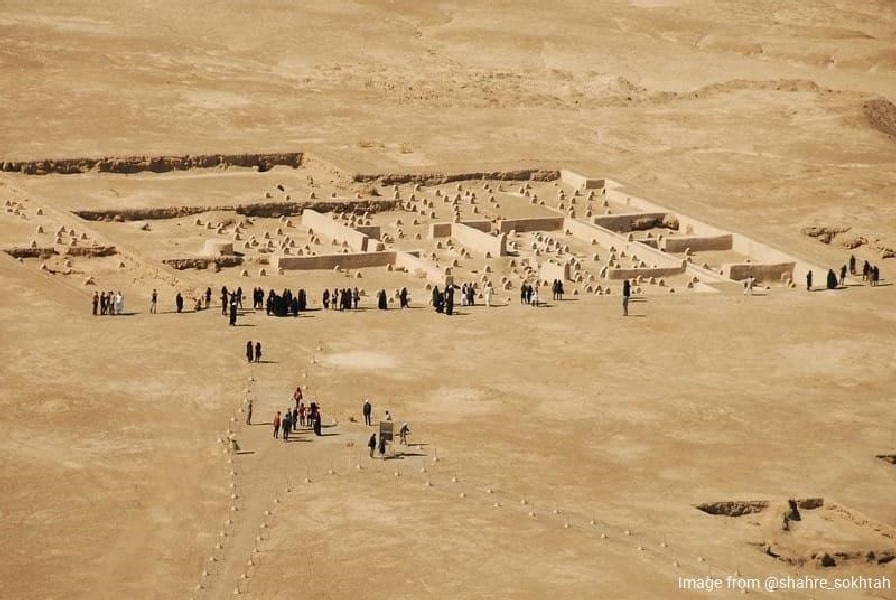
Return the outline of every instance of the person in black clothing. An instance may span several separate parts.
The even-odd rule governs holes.
[[[307,307],[307,299],[305,290],[302,288],[298,290],[297,296],[298,304],[298,310],[303,313]]]
[[[231,294],[230,302],[229,315],[229,326],[235,326],[237,322],[237,306],[236,293]]]
[[[254,352],[253,343],[249,340],[246,345],[246,353],[247,361],[251,363],[254,361]]]
[[[399,293],[400,308],[408,308],[408,291],[404,286]]]
[[[628,317],[628,306],[631,294],[631,285],[629,280],[625,279],[623,282],[622,295],[623,315]]]
[[[388,310],[388,303],[386,293],[382,288],[378,294],[378,308],[382,310]]]
[[[806,282],[807,290],[811,291],[812,290],[813,280],[813,273],[810,269],[807,273],[806,278]]]
[[[449,316],[453,314],[454,298],[453,299],[454,291],[453,285],[447,287],[445,291],[445,314]]]
[[[221,301],[221,305],[222,315],[228,315],[229,295],[226,285],[221,288],[221,296],[220,294]]]
[[[377,447],[377,443],[376,434],[371,434],[368,443],[369,452],[370,458],[373,458],[373,454]]]
[[[183,295],[179,292],[175,295],[176,313],[182,313],[184,304]]]
[[[254,362],[258,363],[260,360],[262,352],[262,348],[260,342],[256,342],[255,347],[255,353]]]
[[[328,309],[329,308],[330,298],[330,293],[329,289],[325,289],[323,292],[322,301],[324,309]]]
[[[849,261],[849,273],[852,275],[856,275],[856,259],[854,255],[851,255]]]
[[[371,426],[371,421],[372,407],[369,400],[365,400],[365,401],[362,407],[362,413],[364,417],[365,423],[367,426]]]
[[[838,285],[837,277],[833,269],[829,269],[827,276],[827,289],[837,289]]]

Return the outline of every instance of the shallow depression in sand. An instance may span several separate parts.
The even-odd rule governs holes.
[[[395,369],[399,367],[399,362],[394,356],[386,354],[364,351],[351,351],[349,352],[325,355],[320,358],[320,362],[325,366],[332,367],[336,367],[347,370],[366,371],[374,371],[386,369]]]

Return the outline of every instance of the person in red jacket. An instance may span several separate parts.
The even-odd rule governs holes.
[[[273,421],[273,437],[278,439],[279,435],[279,431],[281,424],[281,411],[277,411]]]

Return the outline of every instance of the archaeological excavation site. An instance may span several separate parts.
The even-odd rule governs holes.
[[[891,3],[635,0],[492,3],[335,0],[308,3],[103,5],[88,2],[0,6],[0,301],[1,345],[0,600],[142,598],[515,599],[651,598],[896,599],[896,302],[896,58],[896,10]]]

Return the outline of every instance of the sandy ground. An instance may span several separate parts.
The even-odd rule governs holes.
[[[894,466],[874,456],[896,453],[894,287],[854,285],[830,293],[778,288],[750,298],[729,287],[718,294],[652,295],[623,320],[618,296],[575,298],[536,310],[512,301],[496,308],[472,307],[449,319],[424,307],[420,281],[382,268],[364,274],[372,286],[413,288],[409,311],[312,312],[293,320],[246,313],[232,329],[217,310],[172,314],[174,289],[306,285],[313,294],[348,281],[330,272],[297,279],[238,277],[238,270],[174,272],[132,224],[84,223],[71,210],[246,202],[272,189],[270,173],[227,176],[197,173],[122,178],[114,186],[103,176],[0,177],[0,197],[28,204],[28,217],[0,213],[0,244],[27,245],[41,205],[48,223],[61,223],[122,247],[122,257],[73,261],[103,289],[124,290],[129,316],[92,318],[82,278],[52,276],[0,252],[3,458],[0,468],[0,598],[222,598],[238,591],[253,597],[469,598],[706,597],[706,592],[681,591],[679,577],[887,576],[891,590],[816,591],[816,598],[894,598],[895,564],[842,559],[837,567],[793,566],[762,553],[762,543],[781,554],[894,552]],[[302,151],[352,172],[463,171],[540,166],[573,168],[626,183],[632,191],[710,223],[752,236],[815,264],[840,266],[851,252],[881,265],[885,285],[895,269],[876,249],[827,246],[800,233],[805,225],[833,226],[896,247],[896,141],[868,123],[862,104],[876,97],[896,99],[896,14],[891,3],[664,2],[441,4],[372,1],[293,4],[157,3],[134,6],[60,2],[25,8],[0,5],[0,161],[54,157]],[[411,446],[385,462],[366,457],[367,428],[357,422],[363,397],[411,424]],[[271,439],[270,418],[288,405],[296,384],[324,405],[325,437],[301,433],[293,444]],[[736,518],[701,513],[695,503],[769,500],[765,511]],[[778,521],[788,498],[825,498],[786,534]],[[163,243],[199,244],[167,222],[151,232]],[[247,340],[262,340],[267,363],[247,366],[242,350]],[[162,315],[147,314],[149,292],[162,291]],[[246,394],[254,398],[256,426],[243,424]],[[228,427],[234,431],[242,453],[224,452]],[[809,591],[778,591],[773,597],[808,598]],[[288,185],[306,185],[300,168]]]

